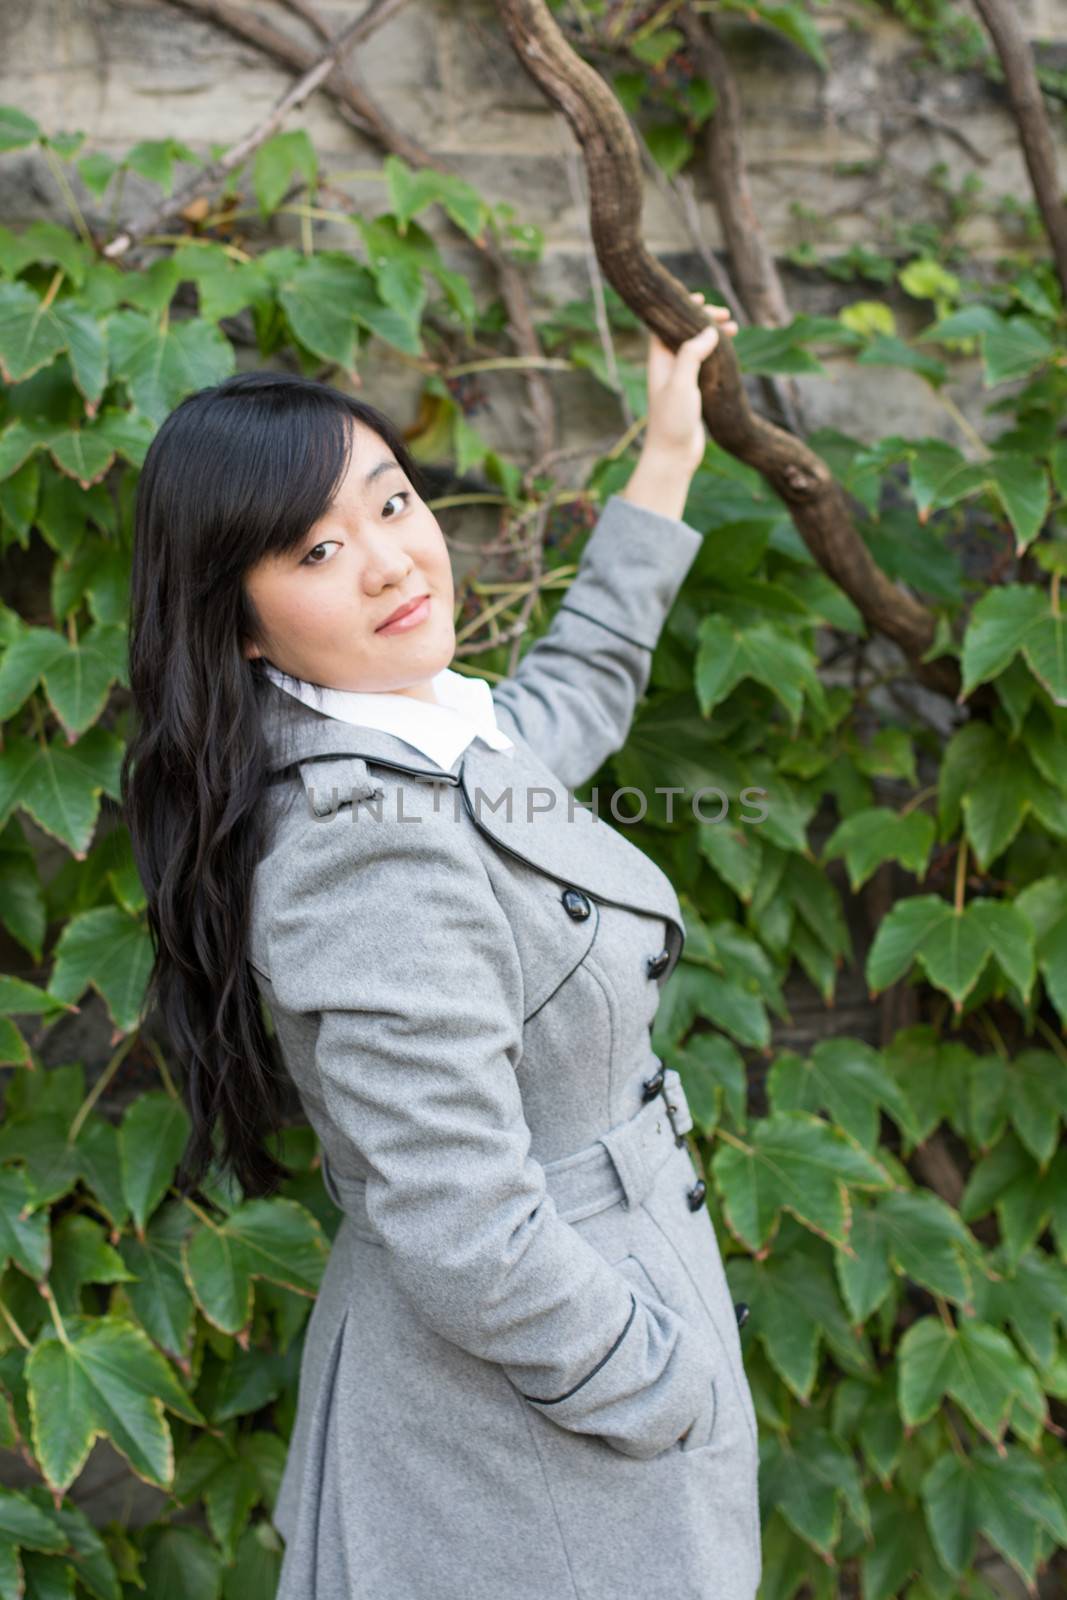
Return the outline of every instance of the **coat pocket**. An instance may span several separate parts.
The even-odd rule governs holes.
[[[717,1410],[717,1397],[714,1377],[708,1383],[702,1408],[686,1434],[678,1440],[672,1448],[683,1453],[692,1454],[712,1446]],[[629,1278],[654,1300],[662,1304],[668,1303],[639,1257],[631,1252],[611,1264]]]
[[[715,1441],[715,1421],[718,1411],[718,1396],[715,1390],[715,1379],[711,1378],[704,1396],[704,1404],[686,1433],[671,1448],[689,1456],[709,1449]],[[653,1299],[664,1304],[671,1304],[656,1284],[641,1258],[631,1251],[620,1260],[611,1262],[616,1272],[621,1272]]]

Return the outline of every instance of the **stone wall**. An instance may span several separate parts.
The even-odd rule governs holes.
[[[741,17],[721,21],[745,111],[746,152],[756,210],[778,257],[792,309],[822,313],[884,291],[868,282],[843,283],[785,261],[786,253],[808,240],[824,255],[862,244],[900,256],[902,229],[945,219],[945,201],[930,173],[939,162],[951,192],[976,172],[984,185],[981,210],[955,230],[976,274],[988,272],[1011,239],[995,214],[999,200],[1030,198],[1027,176],[1003,90],[977,73],[952,74],[923,62],[920,47],[901,25],[858,0],[836,0],[817,9],[817,23],[833,70],[826,76],[804,52]],[[548,104],[513,54],[490,0],[413,0],[353,53],[348,68],[389,119],[449,163],[492,201],[508,201],[545,232],[546,253],[528,275],[536,308],[590,291],[585,195],[572,181],[574,141],[564,117]],[[179,136],[198,151],[235,140],[260,122],[293,79],[255,49],[163,0],[6,0],[0,11],[0,101],[28,110],[50,131],[84,129],[91,144],[118,157],[139,139]],[[877,383],[843,356],[829,356],[826,375],[798,380],[805,423],[842,426],[872,438],[889,431],[931,432],[969,448],[950,410],[914,375],[880,368]],[[380,152],[319,95],[286,124],[308,129],[330,174],[371,214],[385,208]],[[643,227],[648,246],[686,283],[708,287],[708,273],[681,204],[646,173]],[[0,221],[65,215],[54,180],[39,157],[0,158]],[[620,423],[617,404],[586,375],[552,375],[565,443],[600,438]],[[524,381],[513,374],[493,374],[477,425],[502,453],[525,465],[529,432]],[[419,375],[373,343],[362,360],[367,393],[400,420],[409,420]],[[1067,50],[1067,0],[1018,0],[1029,33],[1047,61],[1058,65]],[[480,297],[495,290],[480,263],[436,208],[423,216],[449,264],[468,272]],[[977,362],[956,372],[946,392],[987,436],[1002,424],[984,415]],[[262,17],[307,46],[314,36],[281,0],[229,0],[230,7]],[[703,172],[693,182],[703,248],[720,251],[722,238]],[[887,293],[905,335],[929,320],[930,307],[892,288]],[[351,17],[354,0],[319,0],[318,13],[335,30]],[[139,179],[128,181],[122,214],[136,216],[149,194]],[[320,241],[353,245],[354,233],[322,226]],[[82,192],[86,212],[106,226],[101,208]],[[640,341],[619,346],[623,355],[640,356]],[[271,225],[284,238],[289,218]]]

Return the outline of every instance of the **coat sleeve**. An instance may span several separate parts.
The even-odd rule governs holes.
[[[514,674],[493,687],[494,705],[508,716],[521,736],[568,789],[576,789],[625,743],[638,702],[648,686],[652,654],[678,592],[703,539],[688,523],[639,506],[614,493],[608,498],[582,552],[579,567],[545,634],[528,649]]]
[[[314,1019],[316,1070],[325,1107],[366,1173],[366,1214],[385,1247],[394,1278],[419,1317],[442,1337],[500,1368],[523,1399],[566,1430],[597,1435],[624,1455],[647,1459],[672,1445],[705,1410],[714,1361],[698,1329],[610,1264],[557,1210],[540,1163],[533,1157],[516,1072],[523,1048],[523,981],[520,954],[485,867],[462,827],[444,813],[401,823],[364,818],[354,829],[344,814],[302,830],[285,870],[286,893],[273,896],[267,929],[275,1002]],[[346,910],[325,928],[322,906]]]

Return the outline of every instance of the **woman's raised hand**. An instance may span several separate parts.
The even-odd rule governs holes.
[[[718,345],[721,333],[731,337],[738,332],[738,324],[732,319],[729,307],[704,307],[711,321],[708,326],[681,344],[674,353],[650,330],[647,363],[648,415],[643,449],[675,462],[679,469],[692,475],[703,458],[706,438],[698,376],[703,363]],[[691,298],[702,303],[705,297],[700,291],[692,291]]]

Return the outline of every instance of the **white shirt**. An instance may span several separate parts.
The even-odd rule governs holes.
[[[292,676],[265,660],[263,666],[270,679],[313,709],[351,723],[391,733],[427,755],[446,771],[477,736],[493,749],[513,752],[514,742],[498,727],[490,685],[482,678],[467,677],[447,667],[431,680],[439,705],[399,693],[351,691],[321,687]]]

